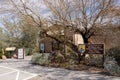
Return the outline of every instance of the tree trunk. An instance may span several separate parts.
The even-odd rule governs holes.
[[[84,43],[87,44],[85,43],[89,43],[89,38],[86,37],[86,35],[82,35]]]
[[[79,63],[85,58],[86,54],[81,55],[79,51],[78,55],[78,59],[79,57],[78,62]],[[86,34],[82,34],[83,39],[84,43],[85,44],[89,43],[89,38],[86,37]]]

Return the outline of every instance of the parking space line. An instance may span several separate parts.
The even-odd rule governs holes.
[[[12,72],[5,73],[0,75],[1,76],[7,75],[13,73],[17,71],[10,71]]]
[[[0,67],[12,70],[17,71],[19,70],[13,68],[2,66],[0,66]]]
[[[32,75],[37,75],[37,74],[24,71],[19,71],[21,72]]]
[[[20,72],[18,70],[17,73],[16,80],[19,80],[19,76]]]
[[[19,78],[20,72],[21,72],[32,75],[33,76],[27,77],[24,79],[22,80],[27,80],[32,78],[36,76],[38,76],[38,74],[28,72],[19,70],[17,69],[12,68],[4,66],[0,66],[1,67],[7,69],[13,70],[13,71],[0,75],[1,76],[2,76],[16,72],[17,72],[17,75],[15,80],[19,80]]]
[[[3,66],[0,66],[0,67],[13,70],[16,71],[24,72],[25,73],[33,75],[37,75],[37,74],[24,71],[12,68]]]
[[[39,75],[34,75],[29,77],[28,77],[22,80],[27,80],[37,76]]]

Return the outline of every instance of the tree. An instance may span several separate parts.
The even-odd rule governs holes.
[[[0,26],[0,49],[4,48],[6,45],[4,41],[5,39],[5,33],[4,35],[3,30]]]
[[[81,34],[84,40],[84,43],[88,43],[90,38],[96,33],[98,28],[101,29],[102,29],[103,25],[106,25],[111,24],[114,19],[114,16],[110,16],[112,15],[112,13],[108,13],[115,7],[115,0],[81,0],[54,0],[48,1],[50,0],[44,0],[45,5],[47,6],[52,14],[52,16],[50,16],[50,19],[43,18],[41,14],[35,12],[32,8],[28,6],[29,2],[27,2],[20,0],[20,5],[14,2],[16,1],[11,0],[14,6],[15,8],[16,6],[16,11],[17,11],[23,15],[29,16],[37,26],[42,34],[44,34],[45,37],[49,37],[59,42],[68,46],[74,51],[78,53],[80,52],[78,51],[77,45],[67,40],[69,39],[65,38],[66,40],[61,39],[60,37],[56,37],[48,34],[47,32],[49,28],[49,24],[55,25],[53,24],[55,24],[63,26],[66,29],[70,28],[71,30],[80,34]],[[81,57],[82,59],[82,57],[79,53],[79,56],[79,62]]]
[[[20,26],[22,33],[21,31],[21,36],[23,37],[20,38],[21,42],[21,46],[28,48],[35,48],[37,46],[36,42],[38,35],[38,31],[40,30],[36,27],[34,26],[36,26],[32,21],[30,17],[26,16],[21,16],[21,21],[20,19],[21,26],[21,28]]]
[[[20,43],[17,41],[19,41],[20,35],[20,29],[18,24],[17,26],[17,21],[14,20],[16,19],[11,18],[10,20],[6,18],[3,18],[2,21],[2,23],[4,27],[3,29],[5,37],[4,35],[5,38],[4,41],[5,42],[8,44],[5,46],[9,47],[7,46],[17,46],[18,44],[16,43]]]
[[[7,44],[7,46],[23,47],[26,48],[33,48],[33,50],[36,46],[36,42],[38,30],[37,27],[35,27],[34,23],[32,23],[30,18],[26,16],[26,17],[24,16],[23,18],[21,15],[21,18],[20,16],[18,21],[18,18],[18,17],[9,17],[9,19],[5,18],[4,17],[2,23],[4,26],[4,30],[3,28],[4,32],[5,36],[6,34],[6,39],[5,37],[4,42],[8,43]]]
[[[96,30],[96,28],[97,28],[101,27],[100,28],[104,25],[105,25],[109,24],[112,19],[113,21],[114,16],[110,16],[112,15],[108,13],[110,12],[113,7],[114,9],[114,1],[116,0],[98,0],[100,1],[96,0],[54,0],[50,1],[48,0],[44,0],[44,1],[46,5],[50,10],[53,15],[52,19],[51,20],[51,21],[54,25],[55,23],[60,24],[66,27],[67,24],[70,28],[71,26],[73,31],[74,30],[81,34],[84,40],[84,43],[88,43],[89,42],[89,38],[95,34]]]
[[[115,0],[98,0],[100,1],[96,0],[54,0],[50,1],[48,0],[44,0],[44,1],[46,5],[49,9],[53,15],[52,14],[50,22],[53,24],[60,24],[67,28],[69,27],[76,32],[82,35],[84,42],[85,43],[89,43],[89,39],[93,36],[95,35],[99,28],[100,29],[104,29],[101,27],[105,26],[109,26],[111,24],[115,17],[114,13],[111,12],[112,9],[115,9],[116,5],[115,7]],[[78,53],[79,53],[78,48],[73,44],[74,45],[70,45],[73,50]],[[86,55],[80,56],[82,55],[78,54],[79,60],[79,61]],[[65,42],[66,44],[69,42]]]

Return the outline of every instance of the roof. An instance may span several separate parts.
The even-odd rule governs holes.
[[[4,50],[7,51],[15,51],[16,47],[8,47]]]

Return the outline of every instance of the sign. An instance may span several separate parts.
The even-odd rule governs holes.
[[[22,48],[18,49],[18,59],[24,59],[24,50],[25,49]]]
[[[85,44],[81,44],[81,46],[80,44],[78,48],[80,53],[83,54],[85,51]]]
[[[88,54],[104,54],[104,44],[80,44],[79,43],[78,48],[81,54],[85,53]]]
[[[44,43],[40,43],[40,50],[44,51]]]
[[[86,44],[86,53],[91,54],[89,53],[96,54],[104,54],[104,44]]]

